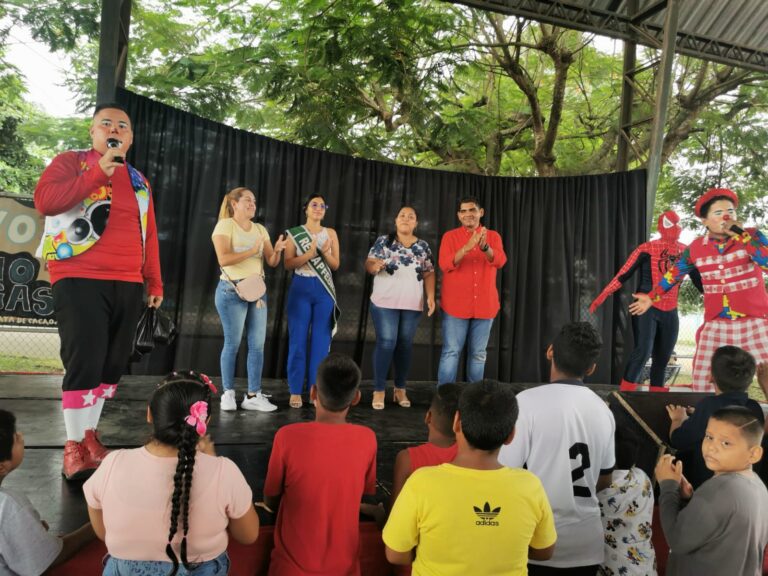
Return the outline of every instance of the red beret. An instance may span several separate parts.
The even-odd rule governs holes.
[[[721,196],[727,198],[734,204],[734,208],[737,208],[739,203],[736,193],[729,189],[721,188],[711,188],[699,198],[695,205],[695,215],[702,218],[701,211],[703,206],[714,198]]]

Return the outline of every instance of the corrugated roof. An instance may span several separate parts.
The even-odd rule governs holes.
[[[676,0],[679,4],[678,29],[676,52],[705,59],[768,72],[768,0]],[[630,0],[448,0],[453,2],[527,18],[534,20],[622,39],[629,39],[634,36],[638,43],[648,45],[661,45],[667,0],[639,0],[637,14],[629,14]]]

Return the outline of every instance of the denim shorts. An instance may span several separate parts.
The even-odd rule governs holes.
[[[149,561],[123,560],[112,557],[108,553],[103,560],[104,567],[103,576],[167,576],[171,571],[173,564],[169,561]],[[180,563],[176,576],[225,576],[229,573],[230,561],[226,551],[216,558],[193,566],[188,570]]]

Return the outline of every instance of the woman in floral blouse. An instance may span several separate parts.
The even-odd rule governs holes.
[[[432,253],[428,244],[414,235],[418,221],[415,209],[409,206],[402,206],[395,220],[395,231],[378,238],[369,252],[365,265],[366,271],[375,276],[371,298],[371,311],[376,333],[376,343],[373,356],[375,388],[372,405],[373,409],[384,409],[386,378],[394,360],[394,400],[400,407],[410,407],[405,388],[411,360],[412,341],[424,306],[424,292],[426,291],[428,315],[432,315],[435,309],[435,276]]]

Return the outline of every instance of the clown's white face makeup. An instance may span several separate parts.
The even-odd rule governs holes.
[[[105,154],[107,150],[107,139],[114,138],[120,142],[120,149],[122,154],[126,154],[131,146],[133,135],[129,118],[127,114],[121,110],[109,108],[105,108],[97,113],[93,118],[90,130],[93,149],[102,154]]]
[[[732,222],[737,220],[735,207],[730,200],[723,199],[715,201],[710,207],[706,217],[702,218],[702,222],[712,234],[718,237],[722,237],[726,236],[724,231],[726,223],[729,219]]]

